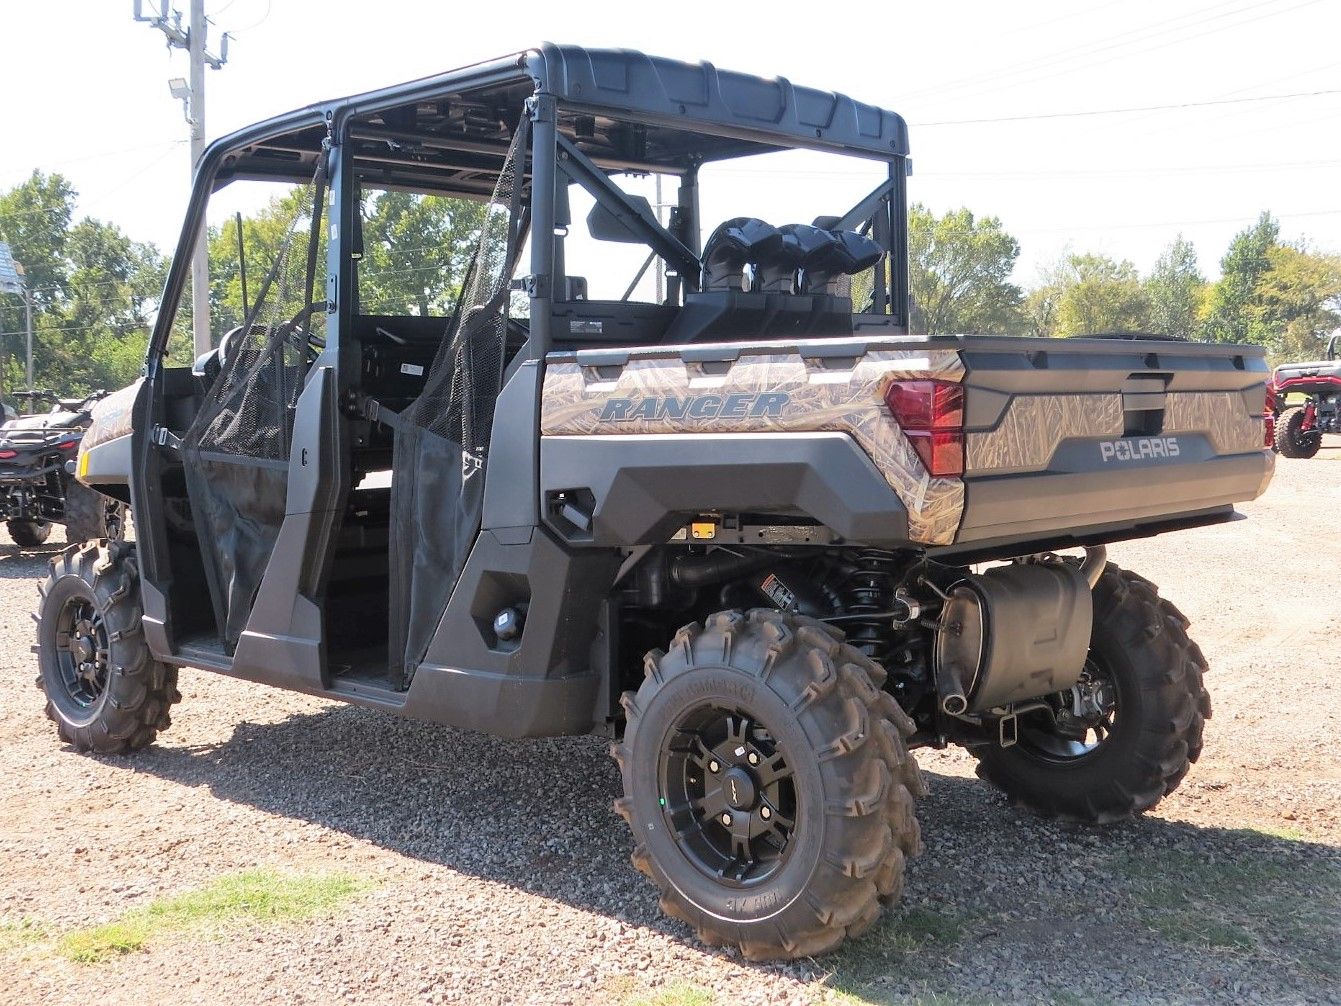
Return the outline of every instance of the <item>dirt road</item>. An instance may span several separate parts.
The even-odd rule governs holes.
[[[1181,789],[1141,822],[1097,831],[1024,817],[974,777],[971,759],[959,753],[920,753],[933,790],[921,811],[928,852],[912,865],[906,901],[873,932],[836,956],[784,966],[754,966],[696,944],[684,927],[659,915],[652,890],[628,863],[628,832],[610,810],[618,779],[600,740],[506,743],[247,685],[201,672],[184,672],[172,730],[135,759],[80,757],[62,746],[42,714],[30,649],[35,582],[51,554],[0,546],[0,1003],[569,1003],[652,1004],[872,1002],[1341,1002],[1341,684],[1341,614],[1333,600],[1341,556],[1341,450],[1327,449],[1314,461],[1282,461],[1271,490],[1235,524],[1113,547],[1112,559],[1153,579],[1188,616],[1210,663],[1215,714],[1203,756]],[[239,873],[259,869],[246,896],[219,894]]]

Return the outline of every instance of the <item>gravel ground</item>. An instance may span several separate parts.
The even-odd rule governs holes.
[[[611,810],[618,777],[601,741],[588,738],[508,743],[254,686],[201,672],[183,672],[175,724],[152,749],[132,759],[80,757],[61,745],[42,713],[29,648],[35,585],[51,553],[0,545],[0,928],[0,1003],[429,1002],[630,1004],[884,1002],[1341,1002],[1341,763],[1336,754],[1340,616],[1326,587],[1341,558],[1332,520],[1341,500],[1341,450],[1326,449],[1315,461],[1281,461],[1275,483],[1242,523],[1113,547],[1113,559],[1152,578],[1188,615],[1210,662],[1215,711],[1204,755],[1180,790],[1141,822],[1100,830],[1060,826],[1019,814],[973,775],[972,760],[958,752],[921,752],[932,790],[921,811],[928,852],[912,865],[906,902],[844,953],[784,966],[756,966],[697,945],[684,927],[659,915],[652,889],[628,863],[628,833]],[[53,937],[256,865],[291,873],[338,871],[372,879],[373,885],[324,916],[296,923],[177,935],[99,964],[76,964],[58,954]]]

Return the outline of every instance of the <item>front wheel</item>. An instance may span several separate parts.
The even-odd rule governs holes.
[[[626,734],[612,752],[621,769],[624,795],[615,805],[635,834],[634,864],[660,888],[662,910],[691,926],[705,943],[738,947],[751,960],[809,956],[829,951],[876,920],[882,903],[896,899],[902,892],[905,858],[921,850],[913,799],[926,793],[906,740],[914,725],[881,686],[885,671],[816,621],[774,611],[722,612],[679,630],[667,652],[655,651],[646,657],[646,678],[637,693],[625,693]]]
[[[41,598],[37,614],[38,687],[46,694],[46,715],[56,723],[60,738],[80,751],[107,754],[125,753],[147,747],[170,723],[168,708],[181,697],[176,688],[177,669],[154,660],[143,637],[136,562],[133,546],[121,541],[73,546],[52,561],[49,577],[39,588]]]
[[[1210,698],[1202,683],[1206,665],[1200,649],[1186,636],[1187,619],[1146,580],[1109,563],[1094,590],[1093,630],[1086,665],[1077,686],[1047,698],[1044,708],[1019,715],[1017,744],[1004,748],[994,743],[975,748],[979,775],[1005,792],[1012,801],[1042,815],[1099,823],[1121,820],[1150,809],[1176,788],[1201,753],[1204,721],[1211,716]]]
[[[1277,416],[1274,426],[1274,446],[1277,452],[1287,458],[1307,459],[1315,456],[1321,448],[1322,440],[1322,433],[1316,429],[1305,430],[1303,426],[1306,416],[1305,408],[1296,406],[1286,410]]]
[[[44,543],[50,535],[51,524],[47,521],[22,519],[13,519],[6,522],[6,527],[14,543],[22,547],[35,547]]]
[[[67,479],[65,510],[66,539],[72,544],[103,539],[117,539],[124,536],[125,505],[73,479]]]

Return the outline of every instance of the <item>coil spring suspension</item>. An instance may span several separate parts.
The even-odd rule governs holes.
[[[867,619],[852,618],[842,623],[849,642],[874,660],[887,667],[894,640],[890,631],[888,612],[895,607],[894,592],[899,581],[900,563],[896,553],[875,549],[863,549],[851,558],[850,563],[840,568],[839,575],[832,586],[838,610],[845,616],[886,615]]]

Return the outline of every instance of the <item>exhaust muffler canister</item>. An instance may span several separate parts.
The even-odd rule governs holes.
[[[1015,563],[965,577],[951,588],[940,615],[935,650],[937,682],[942,708],[949,714],[974,713],[1068,689],[1079,680],[1089,647],[1093,613],[1090,587],[1080,569],[1072,564]]]

